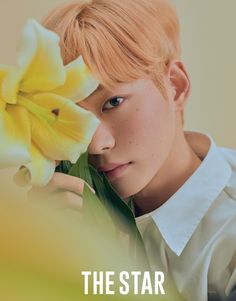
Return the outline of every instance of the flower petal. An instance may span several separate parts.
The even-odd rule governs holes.
[[[53,175],[56,166],[55,161],[45,157],[40,151],[33,143],[30,148],[31,156],[31,162],[20,167],[19,171],[15,174],[14,179],[16,184],[20,186],[24,186],[28,184],[30,184],[34,186],[44,186],[49,182]]]
[[[59,87],[51,92],[60,95],[73,100],[75,103],[89,96],[93,92],[95,91],[99,84],[98,80],[93,76],[88,68],[85,64],[81,55],[79,58],[73,61],[69,64],[65,66],[66,76],[66,80],[63,86]]]
[[[19,91],[19,85],[22,80],[23,76],[29,68],[32,63],[37,52],[37,39],[30,19],[26,24],[23,29],[23,33],[21,43],[19,47],[19,52],[17,61],[18,65],[9,72],[3,83],[2,92],[2,96],[5,101],[10,104],[16,104],[17,99],[17,95]]]
[[[22,78],[23,72],[25,70],[18,68],[12,68],[8,74],[7,74],[3,80],[2,87],[2,98],[6,103],[11,104],[16,104],[17,102],[17,95],[19,91],[19,84]]]
[[[28,113],[25,108],[20,107],[16,105],[7,105],[0,99],[0,168],[3,168],[17,165],[27,163],[30,161],[30,154],[29,150],[30,140],[30,126],[29,117]]]
[[[85,152],[100,121],[96,117],[95,115],[75,104],[66,98],[50,93],[40,93],[32,96],[30,100],[21,98],[20,103],[26,106],[31,113],[30,116],[32,132],[32,139],[35,144],[42,152],[46,157],[56,160],[69,160],[73,163],[75,163],[79,157],[81,153]]]
[[[0,64],[0,85],[1,85],[4,78],[7,74],[7,73],[13,68],[7,65]]]
[[[4,100],[3,91],[3,83],[6,77],[13,68],[9,66],[1,64],[0,65],[0,97],[3,101]],[[11,102],[13,103],[16,103],[16,98],[15,96],[15,101]],[[16,97],[16,92],[15,95]]]
[[[48,30],[33,19],[30,19],[26,24],[23,30],[23,36],[18,59],[18,66],[11,71],[6,77],[3,83],[3,99],[9,103],[16,103],[16,95],[19,91],[27,93],[32,93],[40,91],[47,91],[52,90],[59,86],[64,84],[65,78],[65,72],[63,63],[61,57],[59,43],[59,38],[55,33]]]

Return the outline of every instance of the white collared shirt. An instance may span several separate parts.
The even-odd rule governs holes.
[[[236,160],[236,151],[231,149],[216,146],[212,138],[204,135],[210,144],[209,150],[202,154],[203,161],[191,176],[174,195],[169,198],[162,206],[147,214],[136,218],[137,225],[143,238],[152,270],[162,270],[171,277],[181,295],[188,301],[196,301],[219,300],[224,300],[236,284]],[[196,132],[190,132],[192,136],[203,135]]]

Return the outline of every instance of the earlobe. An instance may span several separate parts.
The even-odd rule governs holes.
[[[173,92],[173,100],[175,101],[177,110],[183,110],[190,92],[190,83],[188,75],[182,62],[180,61],[173,60],[169,62],[168,71],[168,76],[171,89]]]
[[[185,92],[183,92],[179,95],[178,99],[175,100],[176,104],[176,111],[184,111],[185,106],[187,101],[187,97],[185,96]]]

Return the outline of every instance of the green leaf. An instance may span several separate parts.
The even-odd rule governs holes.
[[[58,172],[68,174],[68,173],[72,166],[72,163],[69,161],[61,161],[59,165],[56,167],[55,172]]]
[[[103,229],[107,229],[114,234],[116,233],[115,227],[110,215],[97,195],[92,192],[87,185],[84,185],[83,196],[83,218],[93,224]],[[82,154],[76,163],[69,169],[68,174],[72,176],[78,177],[82,179],[92,187],[93,187],[93,181],[90,172],[88,164],[88,152]]]
[[[109,230],[109,234],[112,234],[111,233],[116,236],[117,232],[111,217],[104,206],[99,198],[91,191],[87,185],[84,185],[83,196],[84,207],[83,214],[83,218],[87,221],[88,221],[96,227],[98,227],[102,230]]]
[[[83,214],[85,219],[91,221],[101,229],[110,229],[110,233],[112,232],[114,237],[119,232],[123,232],[128,234],[130,239],[130,255],[136,265],[140,266],[139,262],[144,263],[144,268],[148,268],[148,262],[144,245],[142,238],[136,224],[135,218],[130,206],[119,196],[106,177],[104,173],[100,174],[93,166],[88,163],[88,152],[82,154],[76,163],[70,168],[70,163],[61,163],[58,170],[83,179],[87,183],[95,190],[96,195],[91,191],[87,185],[84,185],[83,198]]]
[[[70,169],[68,173],[70,175],[84,179],[91,187],[93,184],[92,179],[89,168],[88,163],[88,153],[86,152],[81,155],[77,161]]]
[[[104,184],[103,188],[107,204],[109,204],[110,212],[116,224],[117,228],[124,232],[128,233],[130,237],[130,252],[131,258],[133,258],[136,263],[143,262],[146,267],[148,266],[148,262],[145,247],[141,236],[136,224],[135,218],[132,211],[122,198],[120,197],[107,179],[105,174],[103,178]]]

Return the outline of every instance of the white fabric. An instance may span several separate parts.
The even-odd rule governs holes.
[[[172,278],[180,293],[189,301],[208,301],[217,297],[223,301],[236,284],[236,158],[236,151],[231,149],[217,147],[211,137],[195,132],[189,132],[191,138],[189,142],[194,151],[204,158],[202,162],[193,174],[172,197],[160,207],[149,213],[136,218],[136,222],[144,241],[152,270],[162,270]],[[204,146],[207,139],[209,147]]]

